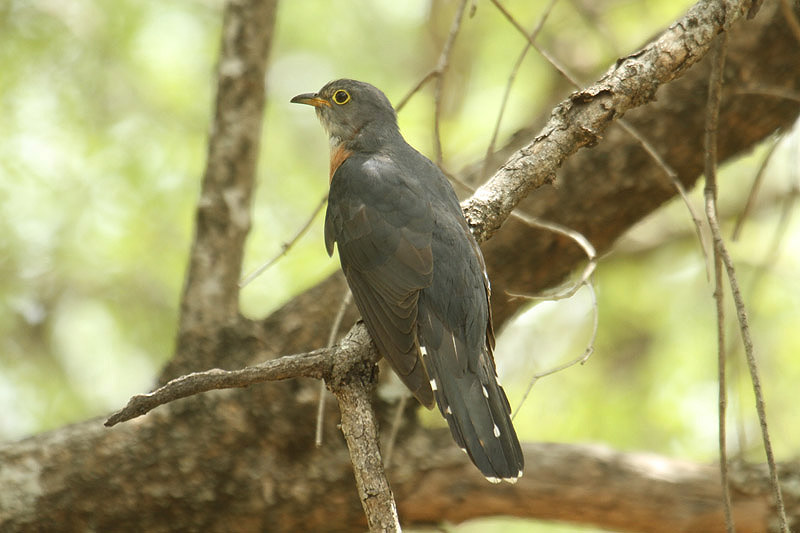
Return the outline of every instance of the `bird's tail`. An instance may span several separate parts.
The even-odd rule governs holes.
[[[494,363],[488,347],[482,346],[479,354],[470,353],[465,343],[441,324],[432,324],[429,320],[419,331],[424,363],[431,379],[431,383],[438,406],[449,426],[454,439],[488,480],[495,483],[503,480],[514,483],[522,474],[524,462],[519,441],[510,419],[510,406],[504,391],[497,381]],[[432,327],[441,326],[443,335],[437,335],[428,329]]]

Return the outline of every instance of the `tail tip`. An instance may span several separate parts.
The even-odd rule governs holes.
[[[493,484],[497,484],[503,481],[513,485],[517,483],[518,479],[523,476],[523,471],[520,469],[516,475],[511,477],[504,477],[502,478],[494,476],[485,476],[488,481]]]

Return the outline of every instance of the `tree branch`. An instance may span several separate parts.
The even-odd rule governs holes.
[[[695,532],[724,533],[725,527],[718,470],[714,466],[684,461],[648,453],[624,453],[599,445],[528,443],[523,445],[528,470],[536,475],[525,475],[514,488],[502,486],[490,491],[482,487],[479,476],[471,475],[468,466],[458,461],[458,450],[433,463],[427,461],[419,473],[394,484],[401,516],[411,523],[461,522],[481,516],[488,510],[491,515],[525,517],[594,525],[605,530],[657,533]],[[738,533],[767,532],[775,511],[770,502],[768,474],[766,468],[732,464],[733,492],[733,508]],[[799,478],[798,463],[783,467],[784,487],[790,487]],[[751,483],[757,476],[764,489],[753,493],[740,482],[750,476]]]
[[[331,348],[324,348],[308,353],[284,356],[276,359],[271,359],[260,364],[231,371],[216,369],[191,373],[172,380],[166,384],[152,392],[133,396],[124,408],[110,416],[105,422],[105,426],[110,427],[146,414],[155,408],[173,401],[213,390],[247,387],[258,383],[304,377],[319,379],[330,379],[334,366],[341,358],[343,350],[339,346]]]
[[[207,160],[196,214],[195,233],[180,308],[180,317],[175,354],[162,373],[161,382],[195,369],[213,367],[214,335],[221,328],[238,320],[239,280],[245,241],[251,222],[251,201],[259,152],[265,99],[264,77],[274,29],[277,0],[233,0],[225,3],[220,56],[217,68],[217,90],[213,122],[210,128]]]
[[[497,231],[515,207],[530,191],[554,180],[557,171],[567,158],[583,147],[596,144],[613,121],[628,111],[651,101],[660,86],[679,77],[707,54],[715,36],[728,28],[748,11],[751,1],[726,2],[722,0],[702,0],[693,6],[686,14],[646,47],[616,62],[602,78],[589,87],[573,94],[555,108],[549,121],[533,141],[513,155],[489,181],[478,189],[472,197],[462,205],[478,242],[486,241]]]
[[[377,380],[377,362],[380,358],[365,328],[359,324],[343,341],[341,345],[352,345],[365,356],[357,364],[344,360],[334,366],[333,376],[325,381],[337,398],[341,414],[341,428],[347,444],[353,466],[358,494],[367,519],[369,530],[373,532],[393,532],[400,531],[399,519],[394,498],[385,473],[379,447],[378,424],[373,407],[373,398]]]

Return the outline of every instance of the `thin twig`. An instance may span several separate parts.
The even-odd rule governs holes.
[[[496,143],[499,133],[501,124],[509,98],[512,86],[524,60],[533,43],[541,30],[557,0],[550,0],[544,11],[530,35],[528,40],[518,57],[508,77],[500,107],[493,132],[484,158],[483,173],[485,176],[492,161]]]
[[[517,293],[506,291],[507,295],[514,298],[557,300],[572,297],[582,285],[587,284],[597,265],[597,256],[595,248],[584,235],[577,231],[557,223],[536,218],[514,211],[511,216],[532,227],[540,228],[566,237],[577,243],[583,250],[589,260],[577,282],[566,288],[553,293],[548,293],[536,295]]]
[[[342,321],[346,311],[352,299],[352,294],[348,288],[342,299],[341,303],[333,322],[329,335],[326,347],[331,348],[334,344],[340,330]],[[315,446],[321,447],[323,440],[324,414],[327,394],[326,385],[324,379],[320,382],[320,388],[317,413],[315,436]]]
[[[451,50],[460,29],[467,2],[467,0],[461,0],[454,17],[451,26],[447,39],[440,55],[438,63],[436,67],[436,81],[434,87],[434,138],[437,166],[442,166],[443,155],[442,151],[440,129],[441,99],[443,88],[444,76],[449,65],[449,61]]]
[[[580,87],[580,84],[575,77],[570,74],[567,68],[563,66],[560,62],[543,49],[530,37],[525,29],[498,0],[491,0],[495,6],[504,16],[525,38],[530,44],[536,50],[567,80],[576,87]]]
[[[758,373],[758,369],[744,301],[735,276],[735,267],[726,250],[721,255],[725,267],[734,301],[740,326],[740,331],[753,387],[764,446],[781,527],[782,533],[789,533],[785,509],[767,423],[765,403]],[[712,232],[715,242],[715,247],[724,246],[718,225]]]
[[[726,411],[727,404],[725,366],[724,293],[722,286],[722,262],[720,249],[715,246],[714,253],[714,276],[715,284],[714,297],[716,308],[718,344],[718,424],[719,462],[722,490],[723,508],[727,533],[735,533],[730,493],[727,456]],[[713,60],[709,83],[704,142],[706,181],[704,191],[706,215],[713,232],[716,221],[716,209],[717,187],[716,182],[717,136],[719,109],[721,97],[722,79],[726,48],[727,33],[723,32],[718,38],[712,52]]]
[[[395,413],[392,422],[390,431],[387,442],[386,450],[384,454],[384,468],[390,469],[393,452],[400,426],[401,426],[403,418],[403,414],[409,398],[408,392],[404,390],[396,404],[395,409]]]
[[[590,277],[596,268],[597,262],[597,256],[595,248],[584,235],[577,231],[557,223],[530,216],[522,213],[518,210],[513,210],[510,216],[519,220],[529,226],[542,229],[565,236],[578,244],[585,252],[589,260],[577,282],[563,290],[552,293],[536,295],[506,291],[507,295],[512,298],[522,298],[534,300],[538,299],[545,300],[557,300],[571,297]],[[449,180],[471,193],[475,193],[475,188],[453,175],[445,172]]]
[[[745,305],[739,288],[734,266],[726,247],[719,226],[716,210],[716,166],[717,152],[716,148],[719,110],[727,33],[723,32],[719,35],[715,48],[715,58],[710,79],[706,123],[705,147],[706,159],[705,169],[706,179],[704,194],[706,201],[706,212],[714,242],[715,264],[722,263],[725,267],[736,309],[740,332],[742,338],[756,402],[756,408],[762,432],[762,437],[778,514],[781,532],[789,533],[788,523],[769,433],[764,402]],[[727,464],[720,462],[722,478],[727,530],[733,531],[727,480]],[[722,319],[718,311],[718,320]]]
[[[435,67],[431,70],[399,101],[395,107],[398,113],[418,91],[433,78],[441,78],[449,65],[449,59],[453,44],[460,28],[466,4],[466,0],[462,0],[455,15],[446,41],[440,54]],[[439,92],[440,88],[435,90]],[[438,141],[438,132],[437,134],[437,143]],[[437,110],[436,116],[439,115]]]
[[[599,326],[599,314],[596,293],[592,282],[585,282],[584,285],[589,289],[592,301],[593,319],[591,336],[584,351],[579,357],[540,373],[535,374],[529,382],[528,386],[516,408],[513,411],[512,420],[514,419],[527,399],[535,383],[541,378],[548,376],[566,369],[577,364],[584,364],[589,358],[593,352]]]
[[[723,501],[723,506],[727,533],[735,533],[729,485],[728,467],[726,414],[727,410],[726,350],[724,316],[724,292],[722,286],[722,265],[718,254],[714,254],[714,295],[717,318],[717,341],[718,349],[717,353],[718,375],[718,434],[719,462]]]
[[[706,274],[709,281],[711,276],[710,272],[711,268],[709,256],[708,245],[703,235],[701,219],[695,210],[681,181],[679,180],[677,172],[662,158],[660,154],[650,142],[631,124],[623,118],[619,118],[617,123],[630,135],[637,141],[656,163],[665,173],[672,183],[678,192],[691,217],[701,249],[706,267]]]
[[[746,203],[743,209],[737,218],[732,234],[732,240],[735,241],[739,238],[744,222],[750,214],[755,204],[755,200],[758,194],[767,167],[780,141],[780,137],[775,137],[763,159],[756,174],[750,189]]]
[[[800,92],[794,91],[780,87],[768,87],[754,86],[752,87],[744,87],[732,90],[732,94],[745,95],[752,95],[767,96],[789,100],[800,102]]]
[[[773,267],[778,259],[779,253],[783,248],[782,243],[787,233],[792,215],[795,211],[795,205],[800,197],[800,185],[795,180],[788,192],[780,195],[782,198],[779,219],[775,227],[772,237],[764,255],[758,262],[745,291],[752,299],[757,292],[759,284],[764,278],[767,271]],[[739,450],[747,449],[746,434],[746,426],[742,412],[743,406],[740,401],[738,405],[739,411],[737,418],[738,426],[737,436],[738,440],[737,445]],[[733,350],[729,346],[726,360],[731,360]],[[733,367],[737,377],[740,368],[738,364]]]
[[[429,72],[399,101],[395,107],[396,112],[400,112],[408,102],[416,93],[420,91],[425,84],[432,79],[439,73],[434,69]]]
[[[292,239],[282,244],[280,252],[264,263],[255,270],[240,280],[239,287],[242,288],[246,286],[271,266],[279,259],[285,255],[308,230],[318,214],[326,204],[327,200],[327,193],[321,200],[304,224],[297,232]]]

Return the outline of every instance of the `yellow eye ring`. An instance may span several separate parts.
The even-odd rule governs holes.
[[[343,105],[350,101],[351,98],[349,93],[346,91],[341,89],[334,92],[332,99],[335,103],[339,105]]]

